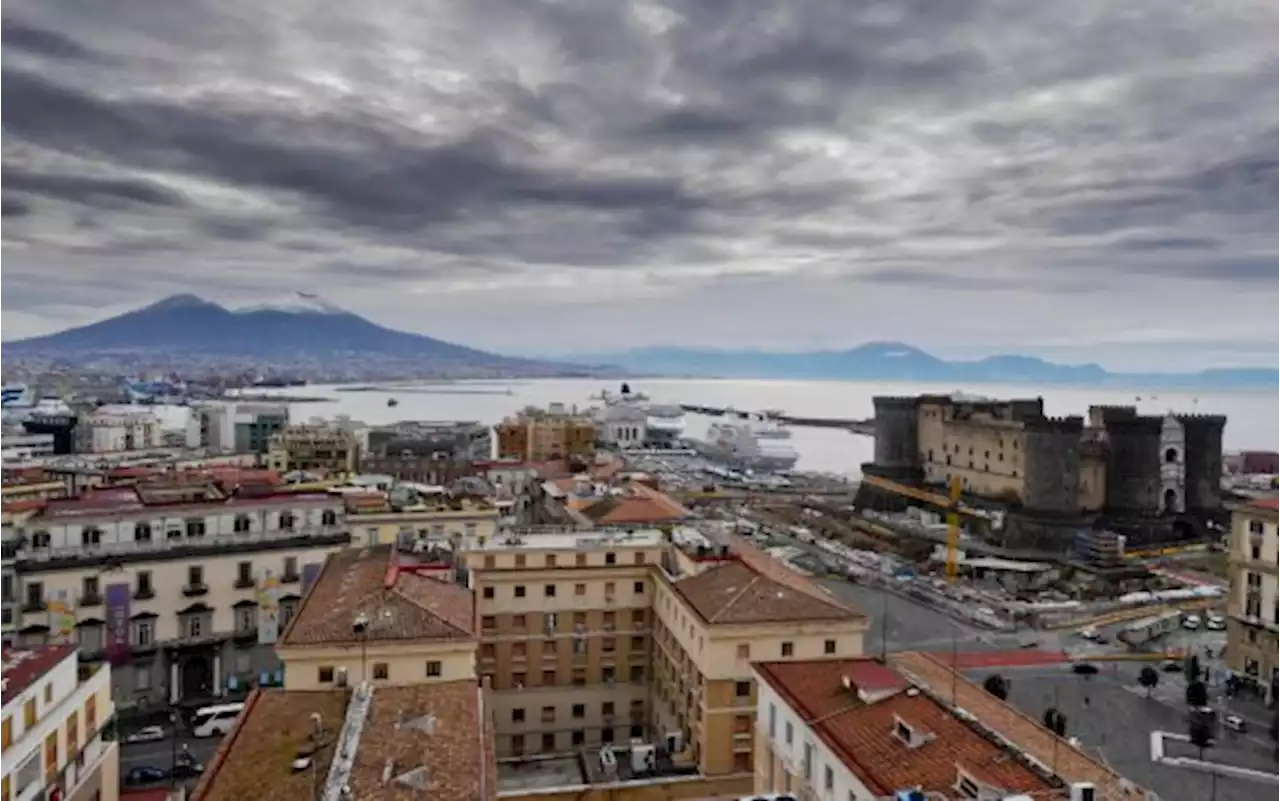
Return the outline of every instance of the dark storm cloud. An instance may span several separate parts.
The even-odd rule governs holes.
[[[85,46],[53,30],[29,26],[6,15],[0,23],[0,38],[5,49],[54,58],[93,61],[100,60],[100,56]]]
[[[1205,286],[1267,288],[1276,284],[1276,7],[1260,0],[1224,5],[1088,0],[1073,3],[799,0],[671,0],[663,2],[393,0],[355,5],[312,2],[19,0],[5,4],[3,93],[5,243],[10,282],[39,274],[23,263],[75,272],[109,266],[124,295],[142,296],[181,271],[212,275],[240,292],[277,284],[356,293],[411,313],[413,292],[491,291],[505,298],[597,297],[612,291],[710,292],[741,277],[750,287],[788,278],[819,296],[858,287],[918,292],[920,308],[946,306],[945,292],[968,289],[1053,295],[1067,273],[1097,293],[1157,277],[1172,303],[1199,297]],[[27,295],[6,293],[6,310]]]

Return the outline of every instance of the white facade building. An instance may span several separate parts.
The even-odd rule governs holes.
[[[270,436],[288,425],[289,413],[287,404],[244,402],[213,401],[193,405],[185,427],[185,445],[190,448],[202,448],[221,453],[254,451],[265,452]]]
[[[77,426],[77,451],[91,453],[109,453],[160,448],[164,444],[162,423],[158,415],[144,407],[120,405],[102,407],[81,419]]]
[[[0,459],[7,464],[14,461],[20,461],[52,455],[54,451],[54,435],[41,433],[33,434],[25,433],[20,430],[12,432],[6,429],[0,442]]]
[[[272,647],[328,555],[351,542],[342,498],[322,493],[284,493],[263,495],[194,497],[210,488],[119,488],[100,489],[80,498],[50,502],[41,513],[23,522],[17,546],[6,546],[6,568],[12,566],[17,586],[13,635],[21,646],[75,641],[90,658],[112,657],[116,664],[117,697],[120,703],[197,702],[236,693],[253,684],[271,685],[284,680]]]
[[[31,649],[6,649],[3,659],[3,788],[0,796],[8,801],[28,801],[58,798],[73,801],[115,801],[119,796],[119,751],[113,735],[115,712],[111,689],[111,668],[107,665],[80,668],[74,646],[65,645]]]

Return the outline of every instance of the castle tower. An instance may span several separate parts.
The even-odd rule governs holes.
[[[1175,418],[1182,426],[1185,445],[1184,459],[1186,512],[1198,515],[1214,515],[1221,511],[1222,499],[1221,482],[1223,470],[1223,450],[1222,439],[1227,417],[1219,415],[1180,415]]]
[[[874,463],[863,468],[886,478],[908,480],[918,480],[922,471],[918,443],[918,429],[917,398],[880,396],[873,399],[875,411],[875,436]]]

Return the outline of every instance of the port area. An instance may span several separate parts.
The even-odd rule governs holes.
[[[681,409],[687,413],[714,417],[733,416],[748,417],[754,415],[767,418],[789,426],[834,429],[843,429],[859,435],[874,436],[875,422],[870,419],[819,418],[815,417],[791,416],[779,411],[771,410],[759,412],[750,412],[723,407],[718,407],[689,404],[681,404]]]

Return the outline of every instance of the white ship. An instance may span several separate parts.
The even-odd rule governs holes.
[[[622,447],[669,448],[680,447],[685,433],[685,413],[679,405],[652,403],[643,393],[633,393],[625,383],[620,393],[615,395],[603,390],[596,398],[605,404],[596,411],[596,417],[604,425],[604,439]]]
[[[786,437],[772,436],[761,437],[757,432],[755,422],[748,420],[715,421],[709,428],[705,440],[695,442],[697,449],[709,458],[737,468],[771,472],[780,472],[792,469],[798,460],[798,454],[789,443],[782,441]]]

